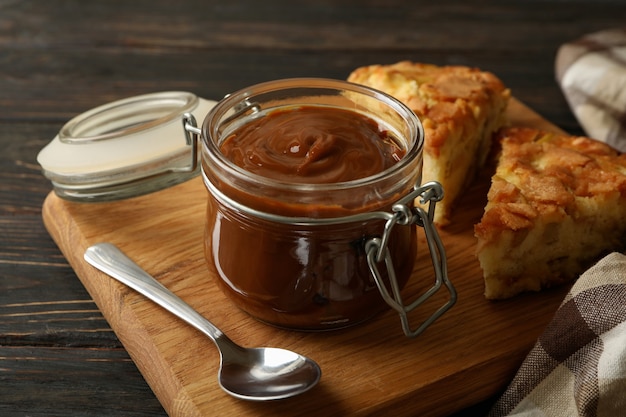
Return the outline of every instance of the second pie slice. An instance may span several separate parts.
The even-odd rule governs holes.
[[[626,154],[621,154],[604,143],[587,138],[548,132],[531,128],[507,128],[500,131],[497,138],[501,145],[497,166],[488,195],[488,200],[483,217],[475,227],[475,234],[478,240],[477,255],[484,274],[486,299],[505,299],[526,291],[538,291],[576,279],[582,272],[607,252],[623,250],[626,246]]]

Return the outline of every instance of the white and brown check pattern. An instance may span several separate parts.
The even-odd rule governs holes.
[[[606,143],[622,152],[626,152],[626,28],[607,30],[591,34],[565,44],[558,50],[555,67],[557,80],[573,112],[588,136]]]
[[[574,285],[559,308],[554,317],[525,360],[510,385],[491,411],[490,417],[503,416],[560,416],[607,417],[626,416],[626,255],[613,252],[584,273]]]

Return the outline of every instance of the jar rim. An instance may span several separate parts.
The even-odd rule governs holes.
[[[424,130],[420,119],[411,109],[399,100],[388,94],[376,89],[346,81],[323,78],[289,78],[260,83],[237,91],[226,96],[214,106],[204,119],[201,130],[202,142],[208,149],[213,161],[219,162],[221,169],[225,169],[229,174],[263,186],[268,186],[276,189],[319,192],[340,190],[366,186],[377,182],[404,168],[422,154],[424,143]],[[271,178],[247,171],[234,163],[222,154],[217,143],[211,139],[212,135],[217,133],[218,121],[230,109],[254,96],[277,91],[290,89],[315,90],[340,90],[363,94],[383,102],[393,109],[407,121],[414,136],[413,142],[407,145],[406,154],[396,163],[384,170],[372,175],[347,181],[331,183],[313,183],[284,181]],[[306,103],[315,106],[316,103]]]

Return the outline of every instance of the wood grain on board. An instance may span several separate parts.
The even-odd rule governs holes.
[[[481,218],[491,173],[485,171],[460,199],[452,225],[440,232],[447,254],[449,275],[458,292],[457,304],[416,339],[404,337],[396,312],[388,311],[366,323],[349,329],[319,333],[307,333],[277,329],[258,322],[232,305],[216,286],[206,267],[203,251],[205,205],[208,194],[200,178],[148,195],[115,202],[90,204],[67,202],[50,193],[44,204],[43,217],[47,228],[127,350],[170,416],[237,415],[281,416],[313,413],[328,415],[440,415],[456,411],[495,395],[503,390],[563,299],[566,288],[535,294],[527,294],[507,301],[491,302],[484,299],[482,274],[474,253],[473,225]],[[217,384],[218,352],[210,340],[134,291],[123,286],[87,264],[82,257],[87,246],[106,240],[117,245],[147,271],[224,331],[236,342],[245,346],[274,346],[295,350],[319,362],[323,372],[320,384],[312,390],[294,399],[267,403],[251,403],[231,398]],[[412,279],[403,294],[409,301],[432,282],[432,268],[424,239],[421,235],[417,262]],[[552,129],[556,127],[514,99],[509,109],[510,124]],[[416,324],[447,300],[445,291],[441,292],[409,316]]]

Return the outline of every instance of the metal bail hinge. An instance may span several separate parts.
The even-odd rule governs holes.
[[[202,129],[198,129],[196,120],[193,114],[189,113],[184,113],[182,117],[182,123],[187,146],[191,146],[191,162],[188,166],[176,169],[176,171],[187,172],[194,171],[198,165],[198,139]]]
[[[418,188],[394,205],[392,209],[394,213],[386,222],[382,237],[369,239],[365,246],[368,264],[376,284],[385,302],[400,314],[402,327],[406,336],[411,337],[417,336],[455,304],[457,297],[456,290],[448,278],[445,250],[433,222],[434,213],[436,202],[443,198],[443,190],[440,184],[436,182],[430,182]],[[423,227],[430,253],[435,275],[435,280],[432,286],[409,305],[404,304],[396,277],[390,252],[387,246],[391,231],[396,224],[405,226],[416,225]],[[409,324],[408,313],[415,309],[438,291],[442,285],[446,287],[450,296],[447,302],[438,309],[425,320],[414,331]],[[379,270],[379,264],[384,261],[386,268],[391,294],[388,289]],[[428,211],[408,204],[420,196],[422,205],[428,203]]]

